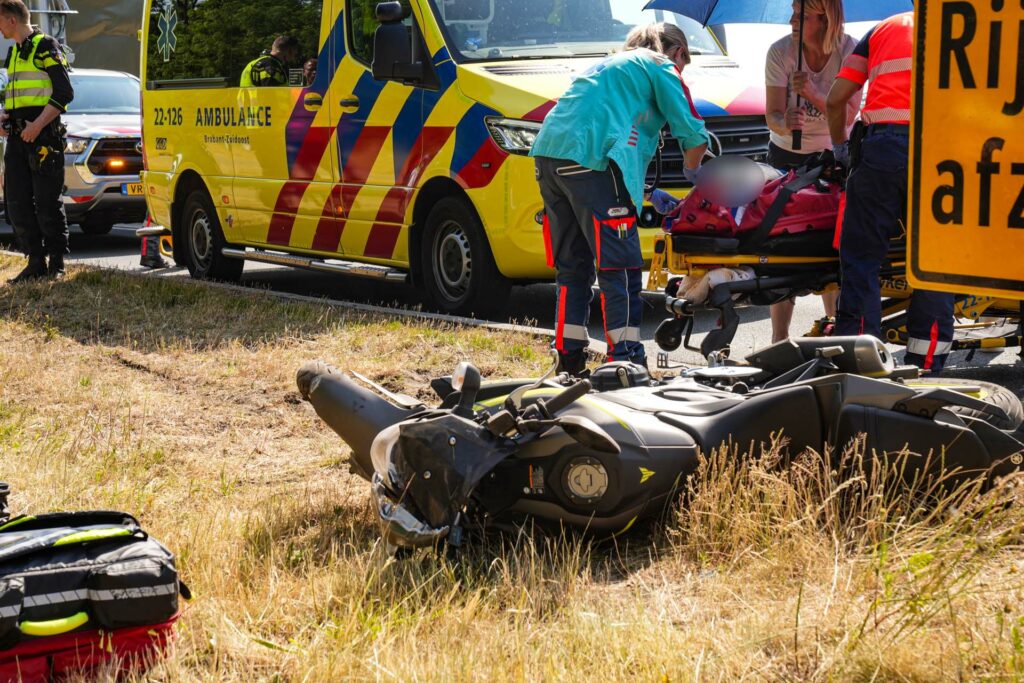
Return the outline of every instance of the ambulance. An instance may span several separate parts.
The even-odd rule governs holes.
[[[683,74],[713,137],[711,151],[763,158],[768,145],[761,74],[746,75],[726,56],[712,33],[681,15],[642,10],[642,0],[408,0],[380,3],[375,0],[147,0],[142,37],[144,189],[153,220],[171,230],[175,260],[197,278],[237,280],[246,260],[411,283],[443,312],[483,314],[502,307],[511,285],[554,279],[541,227],[542,204],[528,152],[545,115],[575,76],[619,47],[633,25],[663,20],[676,23],[688,34],[693,61]],[[685,192],[681,150],[669,134],[648,179],[671,191]],[[648,205],[638,218],[645,255],[649,258],[661,218]],[[239,87],[243,69],[260,59],[279,75],[259,86]],[[298,43],[299,47],[275,52],[274,44]]]

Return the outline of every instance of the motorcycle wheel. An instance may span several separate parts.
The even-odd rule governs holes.
[[[964,386],[977,386],[981,391],[968,395],[1003,409],[1008,417],[1008,421],[973,409],[955,406],[949,408],[950,411],[963,416],[980,419],[1002,430],[1009,431],[1017,430],[1024,421],[1024,407],[1019,399],[1014,393],[1002,386],[988,382],[954,378],[941,378],[910,380],[906,382],[908,386],[924,388],[938,388],[947,387],[955,391]]]

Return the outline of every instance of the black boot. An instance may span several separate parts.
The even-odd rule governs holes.
[[[559,352],[559,360],[556,372],[561,373],[566,373],[575,377],[585,377],[588,373],[586,371],[586,355],[584,350],[579,350],[566,353]]]
[[[56,254],[49,257],[49,262],[47,267],[46,274],[49,279],[62,279],[65,275],[65,270],[63,254]]]
[[[141,257],[140,261],[140,265],[147,268],[153,269],[168,268],[170,264],[158,254],[154,254],[150,255],[148,254]]]
[[[27,266],[16,276],[7,281],[11,284],[15,284],[45,277],[47,273],[47,264],[44,256],[34,256],[29,258]]]
[[[170,264],[165,261],[161,256],[159,250],[159,236],[148,236],[143,238],[142,247],[142,254],[140,260],[140,265],[149,269],[168,268]]]

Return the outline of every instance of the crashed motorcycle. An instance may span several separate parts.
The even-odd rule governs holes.
[[[757,351],[741,362],[713,356],[711,366],[688,369],[662,380],[653,380],[643,366],[620,362],[599,366],[584,381],[554,374],[554,367],[542,379],[484,382],[475,366],[462,362],[451,376],[430,383],[440,402],[432,408],[415,398],[393,393],[354,372],[341,372],[319,361],[305,364],[297,373],[298,388],[320,417],[352,448],[351,470],[369,481],[386,541],[393,546],[460,545],[465,531],[513,527],[528,521],[542,527],[575,528],[598,535],[616,535],[659,513],[680,494],[702,455],[724,446],[737,457],[766,448],[780,449],[783,460],[811,449],[819,453],[841,450],[857,438],[868,465],[889,453],[912,453],[902,475],[910,479],[931,473],[993,480],[1018,469],[1022,465],[1021,404],[1013,394],[996,385],[958,380],[920,380],[916,368],[896,367],[887,347],[871,336],[789,339]]]

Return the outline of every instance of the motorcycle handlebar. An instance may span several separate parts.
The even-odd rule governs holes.
[[[570,405],[590,391],[592,386],[589,380],[584,379],[569,387],[547,400],[543,402],[545,411],[551,416]]]

